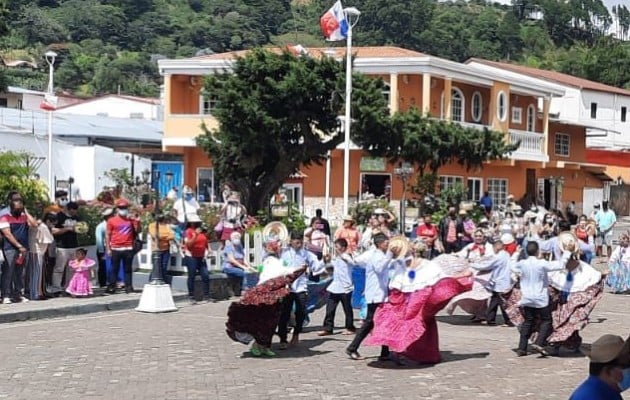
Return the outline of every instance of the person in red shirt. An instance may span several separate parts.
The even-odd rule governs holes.
[[[133,245],[140,232],[139,221],[129,217],[129,202],[125,199],[119,199],[115,202],[117,214],[107,220],[106,227],[106,235],[105,240],[106,254],[111,257],[112,266],[119,266],[122,260],[125,276],[125,293],[133,293],[132,270],[132,266],[134,255]],[[109,286],[106,293],[114,294],[116,290],[116,285],[118,268],[112,268],[109,275]]]
[[[201,226],[201,219],[196,214],[188,216],[188,223],[184,235],[184,258],[183,262],[187,269],[187,288],[192,303],[196,302],[193,296],[195,275],[199,272],[203,283],[204,293],[205,298],[209,300],[209,274],[207,264],[205,258],[206,252],[208,248],[208,239],[204,231]]]
[[[418,226],[416,230],[417,238],[423,242],[427,248],[423,257],[427,259],[432,259],[436,255],[435,253],[434,246],[435,242],[438,237],[438,230],[436,225],[432,221],[432,215],[428,213],[424,215],[423,223]]]

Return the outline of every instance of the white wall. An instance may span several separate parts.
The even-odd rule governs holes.
[[[133,101],[128,99],[113,97],[106,97],[77,104],[55,111],[58,113],[81,115],[91,115],[93,116],[106,114],[106,116],[118,118],[130,118],[130,114],[143,113],[143,119],[152,120],[158,119],[158,105],[146,103],[141,101]]]
[[[124,157],[132,157],[127,153],[118,153],[109,148],[98,146],[78,146],[55,139],[53,143],[53,171],[57,180],[66,180],[70,177],[74,177],[73,193],[78,187],[82,199],[91,200],[100,192],[103,186],[112,186],[113,182],[104,176],[105,172],[115,168],[130,168],[130,161]],[[37,157],[44,157],[45,159],[37,171],[41,178],[45,183],[48,178],[48,166],[47,161],[48,145],[47,138],[26,134],[8,133],[0,132],[0,151],[6,150],[17,151],[26,151]],[[135,156],[135,170],[137,176],[145,169],[151,170],[151,160]]]

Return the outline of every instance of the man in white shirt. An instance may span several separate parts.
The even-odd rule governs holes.
[[[379,305],[387,300],[389,271],[394,256],[393,252],[388,250],[389,242],[387,236],[382,233],[378,233],[373,236],[374,248],[364,253],[355,259],[356,265],[366,269],[366,282],[364,294],[367,305],[367,316],[362,326],[358,330],[354,339],[346,350],[346,354],[351,358],[355,360],[363,359],[358,353],[358,349],[360,345],[374,327],[374,315]],[[378,360],[385,360],[389,359],[389,348],[386,346],[381,346],[381,354]]]
[[[174,202],[173,207],[177,214],[177,219],[180,224],[184,224],[190,217],[194,215],[193,219],[197,217],[197,213],[200,207],[197,201],[194,197],[194,191],[188,186],[184,186],[183,189],[182,198],[178,199]]]
[[[290,289],[290,293],[283,301],[282,310],[278,325],[278,335],[280,338],[280,349],[285,350],[288,346],[287,338],[288,330],[288,323],[295,303],[295,325],[291,341],[291,345],[297,345],[299,342],[299,334],[301,333],[306,313],[308,272],[316,276],[323,271],[326,263],[330,261],[329,255],[323,257],[321,261],[312,253],[303,248],[303,236],[301,232],[291,232],[290,247],[282,252],[281,259],[285,266],[294,270],[305,265],[307,266],[307,272],[296,279],[292,284]]]
[[[333,273],[332,283],[327,288],[328,295],[325,318],[323,324],[323,330],[317,335],[322,336],[327,336],[333,334],[335,316],[337,305],[341,302],[345,316],[345,331],[341,334],[346,335],[354,334],[356,329],[353,322],[353,311],[351,301],[353,288],[352,277],[352,267],[353,263],[352,256],[347,252],[348,246],[346,239],[341,238],[334,241],[335,250],[337,255],[332,259]]]
[[[494,255],[490,258],[484,260],[477,263],[471,264],[471,268],[481,271],[492,271],[489,279],[486,285],[486,289],[492,293],[487,312],[486,324],[492,326],[496,325],[496,319],[497,309],[500,307],[505,326],[513,326],[510,321],[505,309],[503,295],[512,289],[511,271],[510,266],[513,260],[507,251],[504,250],[504,242],[499,240],[494,243],[493,248]],[[508,239],[503,237],[510,234],[503,234],[502,239]],[[516,257],[519,252],[514,252]]]
[[[534,350],[545,356],[550,354],[543,347],[547,339],[552,332],[552,320],[548,289],[549,283],[548,272],[563,270],[572,253],[564,251],[561,262],[550,262],[538,258],[539,252],[538,242],[528,242],[526,249],[527,259],[519,261],[512,267],[512,271],[520,276],[520,287],[522,295],[519,305],[523,310],[524,321],[520,329],[520,339],[517,353],[518,357],[527,355],[528,340],[534,328],[534,323],[537,317],[542,321],[536,341],[532,346]]]

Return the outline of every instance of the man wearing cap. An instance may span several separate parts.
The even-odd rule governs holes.
[[[64,292],[65,285],[62,284],[65,271],[65,284],[69,283],[72,277],[74,270],[68,266],[68,262],[74,258],[76,250],[78,247],[78,236],[75,230],[76,225],[81,219],[78,214],[79,205],[74,202],[70,202],[65,205],[62,212],[58,213],[57,222],[52,231],[55,241],[56,246],[55,261],[52,277],[52,293],[58,295]],[[63,202],[58,203],[63,205]]]
[[[175,210],[177,215],[176,216],[179,223],[183,224],[187,221],[189,216],[194,215],[196,216],[200,207],[199,203],[197,201],[194,197],[194,191],[187,185],[183,187],[182,198],[176,200],[173,205],[173,210]]]
[[[348,245],[348,252],[353,253],[356,251],[358,244],[361,240],[361,235],[354,225],[354,218],[348,214],[343,217],[343,223],[342,228],[336,230],[334,239],[336,240],[341,238],[345,239]]]
[[[108,208],[102,212],[102,221],[96,226],[95,230],[96,248],[97,252],[98,268],[97,274],[98,278],[99,286],[104,288],[107,284],[107,275],[106,262],[105,249],[106,223],[109,218],[113,215],[114,211],[112,208]]]
[[[590,359],[589,366],[589,377],[574,391],[569,400],[622,400],[620,393],[626,390],[630,385],[630,339],[624,342],[622,337],[615,335],[606,334],[601,337],[592,343],[590,351],[585,352]]]
[[[107,220],[106,226],[105,250],[107,255],[111,257],[112,265],[116,267],[123,263],[125,278],[125,292],[129,293],[133,292],[132,272],[132,265],[134,256],[133,243],[139,233],[139,221],[130,218],[128,213],[129,203],[126,199],[118,199],[115,204],[117,215],[113,216]],[[116,287],[116,277],[118,268],[112,268],[109,274],[109,286],[106,292],[111,294],[115,293]]]
[[[366,272],[366,283],[364,293],[367,304],[367,315],[363,325],[359,328],[354,339],[346,350],[346,354],[351,358],[355,360],[363,359],[358,352],[358,348],[374,327],[374,315],[379,305],[387,300],[389,273],[393,258],[398,255],[393,253],[394,249],[388,251],[389,241],[386,235],[382,233],[378,233],[373,236],[373,240],[375,247],[356,258],[355,262],[358,267],[365,268]],[[389,359],[389,350],[387,346],[382,346],[379,360],[383,361]]]

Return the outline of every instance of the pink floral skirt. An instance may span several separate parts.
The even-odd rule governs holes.
[[[472,278],[444,278],[434,284],[412,293],[403,293],[393,289],[389,295],[389,302],[381,305],[374,316],[374,328],[364,343],[370,345],[384,345],[389,346],[390,350],[400,353],[407,358],[420,363],[436,363],[440,361],[439,342],[437,326],[435,315],[446,306],[454,296],[471,290],[473,283]]]

